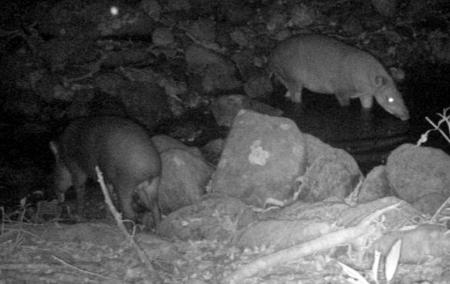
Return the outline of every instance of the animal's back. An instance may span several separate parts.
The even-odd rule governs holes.
[[[349,55],[357,53],[360,57],[361,51],[353,47],[349,46],[329,37],[318,35],[303,35],[291,38],[281,43],[274,51],[269,61],[269,68],[282,80],[293,82],[301,81],[303,87],[316,92],[323,93],[334,93],[336,89],[351,88],[352,86],[346,86],[346,74],[342,72],[346,59]]]
[[[133,178],[142,181],[142,179],[159,171],[160,165],[157,152],[145,130],[131,121],[122,118],[109,116],[93,117],[89,117],[77,119],[67,127],[61,138],[62,154],[66,156],[68,161],[75,161],[79,166],[83,170],[91,177],[95,176],[95,166],[98,165],[100,169],[112,178],[117,174],[123,174],[124,171],[130,170],[134,171]]]

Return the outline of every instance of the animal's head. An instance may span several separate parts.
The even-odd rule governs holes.
[[[375,85],[377,90],[375,94],[375,98],[379,105],[388,112],[393,115],[403,120],[407,120],[410,118],[408,110],[401,95],[397,89],[392,79],[387,75],[377,75],[375,78]]]

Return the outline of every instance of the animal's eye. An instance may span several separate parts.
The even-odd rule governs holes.
[[[393,103],[394,102],[394,98],[390,97],[388,97],[388,101],[389,103]]]

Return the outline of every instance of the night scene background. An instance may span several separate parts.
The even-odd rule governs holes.
[[[450,2],[443,0],[344,0],[336,1],[314,0],[145,0],[139,1],[85,0],[7,1],[0,11],[0,203],[2,223],[0,234],[0,282],[11,283],[350,283],[338,262],[352,267],[371,283],[377,282],[368,275],[376,248],[382,252],[382,283],[386,283],[389,257],[395,240],[403,240],[396,276],[390,283],[450,283],[450,239],[446,201],[450,194]],[[146,221],[152,209],[135,188],[109,188],[113,203],[120,212],[124,189],[133,195],[133,211],[138,216],[121,231],[111,213],[94,175],[88,174],[82,212],[77,212],[77,191],[69,186],[63,203],[56,190],[58,159],[64,159],[48,145],[55,140],[90,167],[99,164],[106,173],[106,183],[122,182],[126,174],[137,186],[141,163],[156,169],[159,187],[150,198],[162,212],[162,222]],[[338,53],[352,45],[347,54],[370,53],[385,69],[401,95],[410,119],[399,119],[375,101],[371,109],[362,108],[359,98],[352,98],[349,105],[342,106],[337,95],[344,80],[352,86],[361,78],[374,81],[379,72],[372,63],[359,64]],[[288,51],[280,49],[287,57],[276,62],[281,71],[269,67],[274,53],[286,39],[311,34],[325,36],[342,42],[326,51],[324,40],[299,57],[308,40]],[[362,218],[394,205],[403,214],[386,217],[384,229],[368,227],[350,237],[337,236],[318,244],[313,242],[336,231],[362,227]],[[92,121],[90,133],[84,125],[72,133],[71,144],[60,138],[67,126],[77,118],[123,117],[139,130],[119,130],[114,122],[104,127]],[[301,104],[285,96],[291,72],[324,86],[329,81],[337,85],[329,95],[304,88]],[[400,229],[425,223],[435,227],[419,227],[407,234]],[[139,147],[158,153],[139,156]],[[83,146],[86,141],[101,141],[88,149]],[[363,236],[372,229],[379,235]],[[345,251],[350,244],[358,253]],[[372,239],[365,248],[361,239]],[[309,70],[302,62],[312,63]]]

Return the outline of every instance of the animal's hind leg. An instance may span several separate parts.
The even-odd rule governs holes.
[[[279,81],[284,85],[287,90],[284,96],[288,98],[292,101],[296,103],[301,103],[301,101],[303,85],[299,82],[288,80],[283,79],[281,76],[276,76]]]
[[[87,175],[83,172],[77,169],[78,170],[69,170],[69,171],[75,174],[72,174],[72,183],[74,188],[76,192],[77,208],[77,214],[76,218],[81,220],[82,218],[83,220],[84,211],[84,207],[85,186],[87,179]]]
[[[296,103],[301,103],[302,101],[302,93],[303,85],[299,83],[294,82],[290,82],[286,84],[286,88],[288,89],[285,96],[290,98],[291,100],[292,101]]]
[[[155,177],[150,182],[146,181],[138,185],[137,193],[140,199],[145,205],[146,208],[152,212],[154,224],[158,226],[161,220],[161,216],[159,206],[158,197],[158,193],[160,181],[160,177]]]
[[[339,105],[345,107],[350,105],[350,99],[348,95],[344,94],[336,93],[335,96],[339,103]]]
[[[115,191],[119,198],[123,217],[123,219],[128,219],[134,221],[136,221],[136,214],[134,210],[132,205],[133,199],[133,186],[120,184],[119,185],[115,184],[113,186]]]

